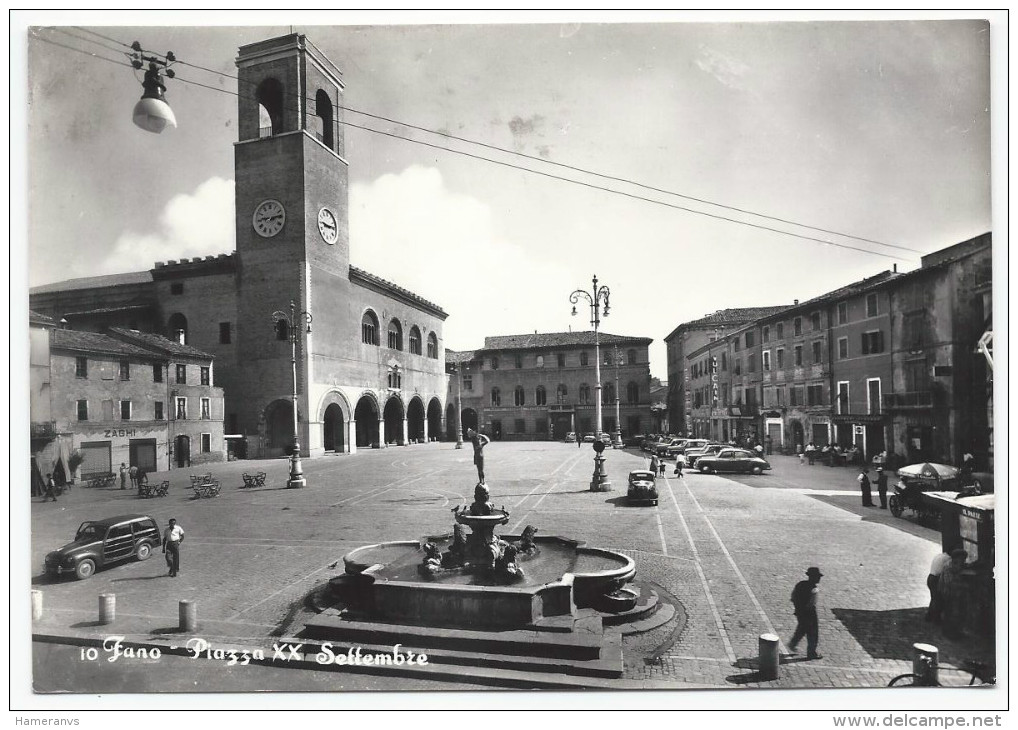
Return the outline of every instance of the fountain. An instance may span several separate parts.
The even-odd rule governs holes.
[[[436,627],[519,629],[556,625],[569,631],[579,609],[589,608],[615,613],[633,608],[627,597],[637,595],[622,587],[635,576],[635,561],[617,552],[587,547],[584,543],[555,536],[537,536],[538,529],[529,524],[520,535],[495,535],[496,528],[509,523],[509,511],[491,504],[489,487],[482,482],[475,486],[473,504],[453,509],[455,524],[453,533],[429,536],[417,541],[380,543],[359,548],[344,556],[345,573],[330,580],[332,594],[352,614],[367,620],[381,620]]]

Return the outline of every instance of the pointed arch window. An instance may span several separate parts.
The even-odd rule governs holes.
[[[438,348],[437,337],[434,332],[428,334],[427,347],[427,357],[434,359],[438,359]]]
[[[590,404],[590,387],[587,383],[582,383],[579,387],[579,400],[580,404]]]
[[[419,328],[416,326],[412,326],[409,333],[409,349],[412,354],[421,355],[421,334]]]
[[[501,405],[501,397],[500,388],[497,387],[493,388],[492,387],[490,401],[491,399],[491,405],[497,407]]]
[[[377,346],[379,345],[378,334],[378,318],[370,309],[364,312],[362,319],[362,343]]]
[[[525,389],[521,386],[517,386],[514,390],[514,406],[521,406],[525,405]]]
[[[535,401],[536,405],[541,406],[546,405],[547,401],[547,395],[546,390],[544,386],[537,386],[535,393]]]
[[[388,335],[387,344],[390,349],[401,350],[403,349],[402,328],[398,319],[394,318],[390,322],[388,328]]]

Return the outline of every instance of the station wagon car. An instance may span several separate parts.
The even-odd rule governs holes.
[[[45,559],[46,574],[57,576],[72,573],[79,581],[91,577],[97,569],[132,559],[145,560],[149,558],[153,549],[161,545],[161,537],[155,519],[146,515],[124,515],[95,521],[84,521],[79,527],[73,541],[48,554]]]
[[[716,454],[707,454],[699,457],[696,462],[696,467],[701,473],[720,472],[728,472],[760,474],[765,470],[771,469],[771,465],[764,459],[747,450],[727,448],[720,451]]]
[[[649,505],[653,506],[658,504],[658,492],[656,486],[656,479],[654,473],[648,470],[634,470],[629,473],[628,481],[627,502],[633,505]]]

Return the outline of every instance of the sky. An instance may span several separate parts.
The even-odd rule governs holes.
[[[394,137],[347,126],[345,157],[349,161],[351,263],[435,301],[448,312],[443,344],[457,350],[481,347],[485,336],[589,329],[587,313],[571,318],[570,292],[590,288],[593,274],[611,290],[611,315],[601,323],[605,332],[651,338],[651,374],[667,379],[664,338],[679,324],[727,307],[792,304],[890,268],[915,269],[921,256],[990,230],[990,26],[980,20],[908,20],[838,21],[820,12],[794,23],[782,15],[623,15],[564,13],[535,17],[501,13],[497,24],[475,15],[213,14],[126,15],[91,12],[28,15],[26,197],[27,285],[152,268],[155,262],[234,250],[233,143],[237,141],[236,48],[294,30],[305,35],[343,71],[347,121]],[[137,39],[147,51],[175,52],[177,78],[165,82],[179,127],[155,136],[132,126],[130,115],[142,87],[125,63],[124,47]],[[409,124],[503,149],[499,151],[410,129]],[[808,240],[711,216],[720,216],[826,241]]]

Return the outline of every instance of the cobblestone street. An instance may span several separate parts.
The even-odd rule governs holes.
[[[679,607],[677,618],[656,629],[624,638],[625,676],[618,687],[704,685],[723,687],[878,687],[911,668],[911,643],[921,640],[939,646],[943,665],[993,658],[989,643],[948,641],[923,616],[928,598],[925,579],[929,562],[939,550],[939,533],[879,509],[861,507],[852,468],[801,467],[795,458],[774,456],[772,473],[731,478],[693,473],[659,480],[661,498],[658,507],[628,507],[624,502],[626,473],[647,463],[639,452],[609,451],[607,464],[614,492],[589,492],[592,450],[559,443],[495,443],[488,450],[492,500],[512,513],[506,534],[533,523],[544,534],[557,534],[626,553],[636,560],[637,576]],[[356,546],[450,530],[452,508],[468,503],[475,476],[469,451],[438,443],[304,461],[309,487],[303,491],[285,490],[286,461],[232,462],[212,469],[225,486],[219,499],[191,499],[187,469],[158,476],[172,482],[168,498],[140,500],[129,491],[75,488],[55,504],[32,504],[32,586],[44,592],[45,617],[35,628],[49,633],[85,630],[94,620],[98,593],[117,594],[118,632],[145,634],[177,624],[177,600],[195,599],[206,636],[253,640],[267,638],[310,590],[342,569],[341,556]],[[168,579],[162,561],[133,562],[100,572],[88,581],[51,581],[39,575],[45,553],[70,539],[80,521],[133,512],[152,514],[162,525],[175,516],[187,532],[181,576]],[[754,668],[759,634],[773,632],[782,638],[782,653],[795,626],[789,592],[810,565],[821,566],[820,660],[805,661],[805,651],[785,658],[779,680],[760,682]],[[242,472],[261,470],[269,474],[264,488],[240,489]],[[376,689],[401,689],[400,679],[378,677]]]

